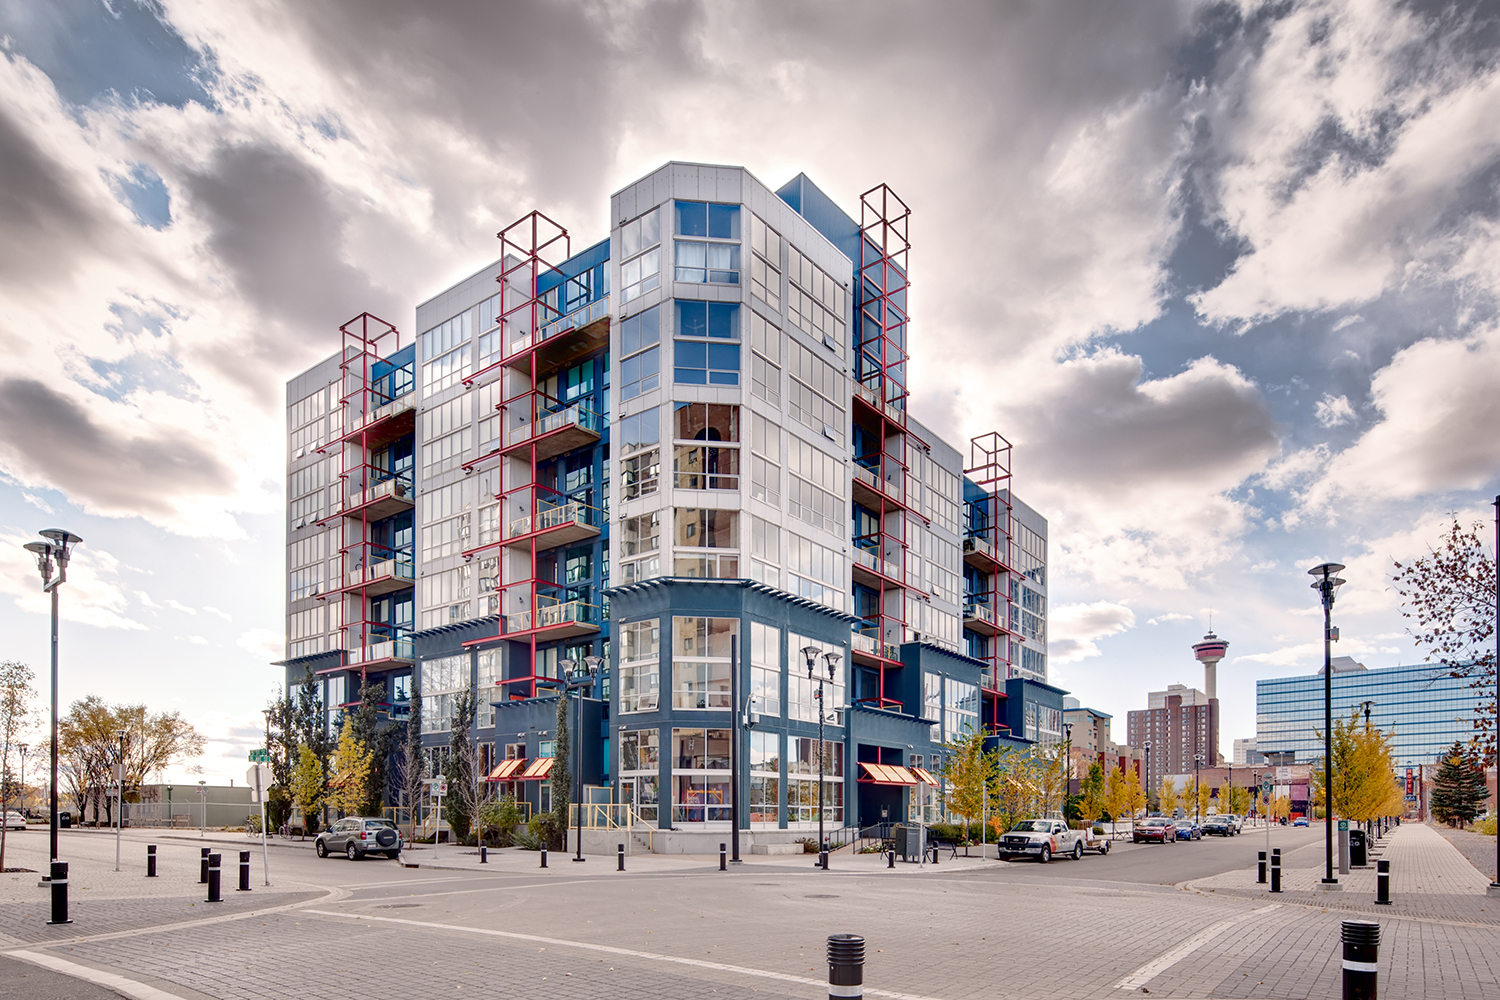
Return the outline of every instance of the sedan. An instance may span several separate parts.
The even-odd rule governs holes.
[[[1178,840],[1201,840],[1202,834],[1202,828],[1191,818],[1184,818],[1176,821],[1176,834]]]
[[[350,860],[357,860],[369,853],[381,853],[392,859],[398,858],[401,847],[401,837],[394,823],[388,819],[364,817],[347,817],[337,821],[328,829],[318,834],[314,844],[318,858],[325,858],[332,854],[342,854]]]
[[[1308,819],[1304,816],[1299,816],[1293,821],[1292,826],[1295,827],[1307,827],[1310,825]]]
[[[26,819],[23,813],[15,810],[10,810],[5,813],[4,824],[5,828],[9,830],[22,830],[26,829]]]
[[[1164,817],[1149,817],[1135,827],[1132,835],[1133,843],[1149,842],[1172,843],[1176,838],[1176,829],[1172,821]]]
[[[1220,815],[1211,817],[1204,822],[1201,832],[1206,835],[1234,836],[1236,832],[1232,816]]]

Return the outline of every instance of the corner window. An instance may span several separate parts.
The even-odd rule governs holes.
[[[674,346],[674,378],[677,383],[723,385],[739,385],[740,353],[738,344],[718,344],[689,341],[675,341]]]
[[[705,237],[716,239],[740,239],[739,205],[678,201],[675,204],[677,235]]]
[[[682,282],[729,284],[739,284],[740,261],[739,245],[735,243],[711,243],[677,240],[674,247],[675,280]]]
[[[740,312],[738,303],[723,303],[676,299],[676,336],[681,337],[738,340],[740,336]]]

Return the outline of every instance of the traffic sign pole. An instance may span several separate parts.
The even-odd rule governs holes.
[[[268,768],[257,762],[247,771],[247,779],[253,789],[260,808],[260,829],[263,852],[263,880],[265,886],[270,886],[269,877],[265,803],[266,793],[269,789],[271,779]],[[258,754],[269,756],[264,750],[251,752],[251,759],[254,760]]]

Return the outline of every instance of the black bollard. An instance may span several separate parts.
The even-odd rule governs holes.
[[[887,865],[888,869],[895,869],[895,861],[896,853],[894,849],[891,850],[887,852],[887,857],[888,863]]]
[[[1258,873],[1257,884],[1265,884],[1267,880],[1267,856],[1265,851],[1258,851]]]
[[[210,848],[204,847],[200,849],[200,884],[207,884],[208,879]]]
[[[251,852],[242,850],[239,854],[239,882],[237,891],[244,892],[252,891],[250,885],[250,864]]]
[[[1377,894],[1376,903],[1382,905],[1390,905],[1391,901],[1390,894],[1390,861],[1382,859],[1377,861]]]
[[[483,844],[480,844],[479,849],[479,863],[483,864],[487,863],[487,846]]]
[[[1380,933],[1379,923],[1360,921],[1342,921],[1341,934],[1343,954],[1342,965],[1343,972],[1342,991],[1342,1000],[1377,1000],[1377,967]]]
[[[727,855],[725,843],[720,843],[719,848],[719,871],[727,871]]]
[[[939,861],[939,848],[936,844],[932,844],[932,862],[934,866],[937,866]]]
[[[829,1000],[844,1000],[863,997],[863,969],[865,953],[865,943],[863,937],[851,934],[829,935],[827,942],[827,955],[829,967]]]
[[[1281,893],[1281,853],[1280,849],[1273,849],[1271,863],[1270,878],[1271,876],[1271,893]]]
[[[51,918],[48,923],[54,925],[71,923],[68,913],[68,862],[52,861],[50,865],[50,874],[49,883],[51,891]]]
[[[547,849],[542,846],[540,853],[540,867],[544,869],[548,867],[547,862]]]
[[[220,865],[221,856],[217,854],[210,854],[208,858],[208,882],[207,902],[222,902]]]
[[[625,865],[625,844],[617,844],[617,870],[622,872],[626,870]]]
[[[157,877],[157,849],[156,845],[147,845],[147,872],[146,877]]]

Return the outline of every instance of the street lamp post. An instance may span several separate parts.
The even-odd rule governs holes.
[[[121,831],[123,819],[123,783],[125,768],[125,758],[127,733],[120,730],[117,734],[119,746],[116,764],[116,851],[116,872],[120,871],[120,849]]]
[[[25,765],[26,757],[30,749],[28,744],[20,743],[17,747],[20,759],[20,810],[25,817],[27,815],[26,798],[25,771]]]
[[[567,692],[573,692],[576,707],[573,749],[576,787],[575,794],[575,853],[574,862],[583,862],[581,839],[583,805],[582,798],[583,781],[582,756],[582,704],[584,691],[592,687],[597,674],[604,662],[602,657],[592,655],[583,657],[583,670],[577,670],[578,662],[573,660],[559,660],[559,665],[563,668]]]
[[[818,781],[819,867],[826,871],[828,867],[828,846],[825,840],[824,807],[825,793],[824,787],[825,765],[825,727],[826,717],[824,693],[825,682],[833,679],[841,654],[831,651],[825,653],[816,646],[807,646],[801,650],[806,660],[809,680],[817,680],[818,688],[814,695],[818,714]],[[815,670],[820,653],[824,661],[827,678]]]
[[[1204,754],[1199,753],[1194,756],[1195,772],[1194,790],[1195,806],[1195,823],[1201,826],[1201,804],[1203,796],[1201,785],[1201,767],[1204,761]]]
[[[1067,820],[1066,813],[1066,803],[1070,790],[1072,768],[1071,763],[1071,736],[1072,724],[1064,723],[1063,727],[1065,738],[1065,754],[1066,766],[1064,770],[1064,780],[1062,784],[1062,793],[1060,805],[1060,816],[1066,824]]]
[[[1338,887],[1338,881],[1333,874],[1333,822],[1331,769],[1332,749],[1331,688],[1331,645],[1332,637],[1331,612],[1338,589],[1346,582],[1335,574],[1346,568],[1343,564],[1328,562],[1307,571],[1315,580],[1311,587],[1318,591],[1324,612],[1324,640],[1325,662],[1324,666],[1325,722],[1325,794],[1324,799],[1325,819],[1325,874],[1321,884],[1327,887]]]
[[[1496,611],[1497,615],[1495,675],[1496,681],[1496,715],[1494,727],[1492,731],[1497,780],[1497,813],[1500,813],[1500,496],[1496,496],[1494,503],[1496,510],[1496,554],[1495,558],[1496,576]],[[1487,888],[1490,896],[1500,895],[1500,837],[1496,837],[1496,876]]]
[[[24,547],[34,555],[44,584],[43,589],[51,598],[50,782],[50,860],[55,862],[58,858],[58,650],[59,625],[58,588],[66,581],[67,569],[71,556],[71,547],[82,542],[82,538],[63,529],[51,528],[38,533],[47,541],[27,543]],[[58,575],[53,580],[54,566]]]
[[[1143,781],[1144,789],[1147,801],[1146,806],[1146,812],[1149,817],[1150,813],[1150,805],[1151,777],[1150,760],[1152,743],[1149,739],[1143,742],[1143,746],[1145,753],[1145,772],[1143,776]]]

